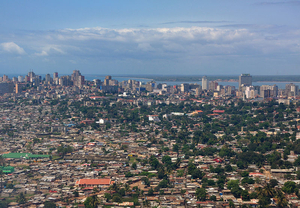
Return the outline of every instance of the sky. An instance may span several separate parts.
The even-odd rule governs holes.
[[[243,73],[249,73],[253,75],[299,75],[300,68],[300,0],[153,0],[149,1],[141,0],[92,0],[88,1],[66,0],[51,0],[46,1],[34,0],[0,0],[0,74],[25,74],[31,70],[38,74],[43,74],[57,72],[61,74],[71,74],[73,70],[80,70],[82,74],[141,75],[237,75]]]

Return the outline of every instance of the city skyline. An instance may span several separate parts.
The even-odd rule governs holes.
[[[107,70],[111,74],[137,74],[186,75],[239,74],[246,72],[255,75],[290,75],[297,74],[299,70],[299,60],[300,44],[299,37],[300,25],[296,20],[300,18],[299,9],[300,1],[260,1],[256,0],[251,2],[221,1],[178,1],[124,2],[120,1],[108,2],[104,1],[92,2],[68,1],[60,2],[56,1],[46,2],[32,1],[28,2],[14,1],[3,2],[0,12],[0,16],[3,21],[0,28],[0,72],[5,73],[25,73],[30,69],[41,74],[56,71],[66,74],[76,69],[86,74],[106,74]]]

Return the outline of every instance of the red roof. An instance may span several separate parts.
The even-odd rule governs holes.
[[[249,173],[250,177],[252,174],[252,176],[259,175],[264,176],[264,174],[256,172]]]
[[[111,179],[81,179],[78,181],[76,181],[76,184],[81,185],[110,185],[114,182],[111,181]]]
[[[212,112],[217,113],[224,113],[226,111],[224,110],[215,110]]]

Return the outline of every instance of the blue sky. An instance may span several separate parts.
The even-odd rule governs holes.
[[[40,1],[30,0],[26,1],[0,0],[0,73],[26,73],[31,69],[37,73],[43,74],[57,71],[63,74],[70,74],[74,69],[78,69],[84,74],[116,74],[195,75],[232,74],[249,73],[256,75],[291,75],[300,73],[300,0],[274,0],[270,1],[246,0],[191,0],[179,1],[175,0],[127,1],[122,0],[116,1],[67,1]]]

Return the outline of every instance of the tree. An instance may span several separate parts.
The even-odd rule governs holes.
[[[288,203],[286,198],[285,197],[285,196],[281,190],[279,189],[276,190],[276,194],[275,198],[277,199],[277,203],[276,207],[281,208],[287,207]]]
[[[151,187],[148,192],[149,197],[150,196],[153,196],[154,191],[153,190]]]
[[[160,164],[157,158],[153,155],[151,155],[149,159],[149,163],[154,169],[158,169],[157,168],[159,165]]]
[[[228,163],[225,167],[225,171],[228,172],[232,172],[233,170],[232,166],[229,164]]]
[[[232,200],[229,200],[229,207],[231,208],[235,208],[235,206]]]
[[[26,199],[24,194],[22,191],[18,196],[17,194],[16,201],[20,204],[25,204],[26,203]]]
[[[178,153],[179,152],[179,148],[178,144],[174,144],[173,147],[173,151]]]
[[[56,204],[54,202],[50,201],[46,201],[44,204],[44,208],[55,208],[56,206]]]
[[[197,188],[196,190],[196,194],[197,200],[204,201],[206,200],[206,189],[204,188]]]
[[[137,164],[135,162],[132,164],[132,168],[136,170],[137,168]]]
[[[125,183],[124,187],[126,192],[128,192],[130,189],[130,187],[128,183]],[[150,186],[150,183],[149,184]]]
[[[97,187],[94,187],[93,190],[93,194],[97,193],[99,191]]]
[[[275,179],[271,179],[269,182],[272,188],[273,188],[278,185],[278,181]]]
[[[125,196],[126,192],[124,188],[121,188],[118,193],[122,196]]]
[[[74,195],[74,197],[79,197],[79,193],[76,189],[73,193]]]
[[[239,186],[235,186],[231,189],[231,193],[237,198],[239,198],[241,196],[242,190]]]
[[[250,199],[250,198],[249,194],[247,190],[242,190],[241,195],[241,196],[244,202],[245,201],[249,201]]]
[[[215,195],[212,195],[210,198],[211,201],[216,201],[217,200]]]
[[[286,183],[285,181],[283,188],[282,186],[282,191],[288,194],[294,193],[295,191],[296,186],[295,182],[291,181],[287,181]]]
[[[94,196],[87,197],[85,201],[84,200],[84,204],[85,208],[96,208],[98,205],[100,203],[98,198],[97,195],[92,195]]]
[[[141,179],[144,183],[144,185],[149,186],[150,186],[150,182],[148,178],[146,177],[142,177]]]
[[[112,199],[113,202],[116,202],[121,203],[122,202],[122,198],[118,195],[114,195]]]
[[[109,201],[112,197],[110,193],[105,193],[104,196],[105,199],[106,197],[106,201]]]
[[[166,155],[162,157],[162,162],[166,165],[171,165],[172,164],[171,157],[167,155]]]

